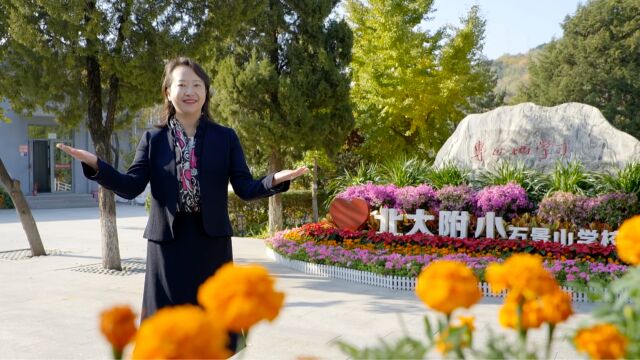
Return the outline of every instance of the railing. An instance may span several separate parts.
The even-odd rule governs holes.
[[[278,263],[295,270],[308,274],[325,277],[340,279],[353,282],[396,290],[411,291],[415,289],[417,279],[412,277],[393,276],[381,275],[366,271],[351,269],[328,265],[311,263],[289,259],[276,252],[272,248],[267,248],[267,256]],[[568,287],[561,287],[566,291],[571,293],[573,302],[591,302],[586,294]],[[489,286],[485,281],[478,284],[480,289],[484,297],[506,297],[506,291],[496,294],[491,291]]]
[[[60,192],[68,192],[72,191],[72,187],[71,184],[66,183],[55,180],[55,191]]]

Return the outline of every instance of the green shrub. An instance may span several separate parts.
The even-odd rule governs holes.
[[[579,195],[593,195],[596,193],[597,183],[596,176],[592,173],[586,170],[583,164],[577,161],[564,162],[558,161],[555,165],[554,169],[549,175],[546,180],[548,183],[547,196],[555,192],[566,192]]]
[[[390,160],[384,163],[379,170],[380,184],[393,184],[399,187],[420,185],[424,183],[430,171],[430,164],[426,161],[415,158],[400,157],[393,160]]]
[[[378,184],[381,183],[381,178],[379,174],[379,170],[378,165],[374,163],[367,165],[361,162],[353,171],[345,169],[343,174],[328,181],[326,191],[328,195],[323,203],[324,206],[328,208],[330,200],[331,202],[335,196],[351,186],[358,185],[362,185],[368,183]]]
[[[264,232],[266,227],[268,227],[268,198],[251,201],[243,201],[236,194],[229,192],[229,213],[232,224],[237,235],[249,235],[254,236]],[[282,194],[283,212],[283,220],[285,228],[296,227],[313,220],[312,203],[311,191],[307,190],[290,190]],[[324,216],[327,211],[322,206],[328,196],[321,192],[318,196],[319,212],[320,217]]]
[[[634,161],[625,165],[625,167],[612,173],[606,172],[596,175],[598,186],[597,191],[601,194],[616,192],[635,194],[636,196],[640,196],[640,162]]]
[[[460,167],[453,162],[448,162],[438,167],[432,167],[425,175],[425,182],[438,189],[448,185],[456,186],[463,185],[467,185],[470,183],[471,175],[471,171],[468,169]]]
[[[11,198],[8,193],[8,192],[5,191],[4,187],[0,186],[0,209],[13,209],[14,205]]]

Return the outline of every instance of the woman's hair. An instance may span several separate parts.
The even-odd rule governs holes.
[[[200,65],[190,58],[186,57],[179,57],[168,61],[165,65],[161,90],[164,101],[163,108],[163,115],[160,122],[157,126],[162,127],[166,126],[168,121],[171,116],[175,115],[176,111],[173,105],[167,98],[167,90],[171,85],[173,80],[171,74],[174,69],[179,66],[186,66],[192,69],[196,74],[204,83],[206,91],[205,100],[202,109],[202,116],[207,120],[211,121],[212,119],[209,111],[210,95],[210,89],[211,81],[208,75]]]

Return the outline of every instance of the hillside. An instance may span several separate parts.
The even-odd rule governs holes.
[[[496,71],[498,78],[495,92],[504,90],[506,93],[505,102],[509,103],[510,99],[517,93],[519,87],[528,80],[528,67],[531,60],[533,58],[538,54],[545,44],[543,44],[535,48],[524,54],[518,54],[514,55],[506,54],[494,60],[492,66]]]

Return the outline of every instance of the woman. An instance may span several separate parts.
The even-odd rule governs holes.
[[[227,208],[227,188],[230,181],[236,195],[245,200],[263,198],[289,189],[289,181],[309,171],[306,167],[281,171],[254,181],[247,166],[238,137],[233,130],[212,122],[209,112],[210,79],[201,67],[191,59],[181,57],[168,62],[165,67],[162,87],[165,115],[160,128],[144,132],[136,151],[135,159],[124,175],[91,153],[62,144],[56,146],[82,162],[84,175],[124,198],[131,199],[139,195],[150,181],[152,194],[150,213],[144,236],[148,241],[146,270],[142,311],[142,320],[166,305],[197,304],[197,288],[224,263],[232,261],[231,237],[232,231]]]

